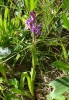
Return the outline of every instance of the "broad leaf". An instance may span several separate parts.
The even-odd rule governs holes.
[[[69,96],[68,95],[67,100],[69,100]]]
[[[56,67],[61,70],[65,70],[68,71],[69,69],[69,65],[61,61],[56,61],[52,64],[55,68]]]
[[[53,87],[54,88],[52,92],[51,91],[50,95],[52,98],[53,99],[59,96],[65,92],[69,89],[69,74],[68,76],[58,79],[55,80],[49,83],[49,85]]]
[[[65,100],[65,97],[62,95],[61,95],[57,97],[56,96],[55,100]]]

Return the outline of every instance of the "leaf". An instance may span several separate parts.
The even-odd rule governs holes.
[[[28,85],[30,91],[32,95],[33,97],[34,95],[34,81],[31,81],[31,79],[28,75],[27,77]]]
[[[10,92],[18,94],[22,94],[21,90],[20,90],[16,88],[12,88],[11,87]]]
[[[62,19],[64,27],[68,30],[69,30],[69,21],[66,15],[66,14],[63,13],[62,15]]]
[[[17,54],[16,58],[14,59],[14,63],[13,63],[12,67],[13,69],[16,63],[20,57],[20,54]]]
[[[47,100],[53,100],[50,95],[48,95],[46,96]]]
[[[25,80],[25,79],[27,72],[23,72],[21,75],[20,82],[20,88],[23,89],[24,89],[24,86],[25,82],[24,84]]]
[[[68,55],[65,48],[63,44],[61,45],[62,49],[62,52],[64,56],[65,60],[66,62],[68,58]]]
[[[0,15],[0,28],[2,25],[2,15]]]
[[[3,83],[4,82],[4,78],[2,77],[0,77],[0,83]]]
[[[35,8],[37,6],[38,0],[35,0]]]
[[[52,92],[51,91],[50,95],[52,98],[53,99],[59,96],[65,92],[69,89],[69,75],[64,77],[63,77],[59,79],[57,79],[49,83],[49,85],[53,87],[54,88]]]
[[[23,88],[24,89],[25,82],[24,84],[25,80],[26,77],[27,80],[29,89],[32,95],[33,95],[33,91],[34,87],[33,86],[33,81],[32,83],[31,78],[27,72],[23,72],[20,79],[20,88]]]
[[[26,7],[27,7],[29,11],[30,11],[34,10],[37,4],[37,1],[39,0],[25,0]]]
[[[67,9],[69,12],[69,1],[65,0],[63,0],[63,3],[64,5]]]
[[[26,7],[27,7],[29,11],[30,9],[30,0],[25,0]]]
[[[62,95],[61,95],[57,97],[56,96],[55,100],[65,100],[65,97]]]
[[[9,10],[6,6],[4,14],[4,26],[6,32],[7,24],[7,19]]]
[[[19,94],[24,95],[32,99],[32,96],[28,93],[26,91],[22,91],[19,89],[15,88],[11,88],[10,91],[11,92],[15,94]],[[21,100],[20,98],[19,100]]]
[[[8,85],[13,86],[16,88],[18,88],[19,83],[17,79],[13,78],[15,79],[10,79],[9,78]]]
[[[55,61],[52,65],[55,67],[56,67],[61,70],[65,70],[68,71],[69,69],[69,65],[63,62],[59,61]]]
[[[30,75],[31,73],[31,81],[34,81],[35,80],[36,72],[32,66],[31,70]]]
[[[6,94],[5,96],[5,100],[22,100],[22,99],[13,94]]]
[[[68,95],[67,100],[69,100],[69,96]]]
[[[27,96],[28,97],[33,100],[33,98],[30,94],[25,91],[22,91],[23,95]]]
[[[35,6],[35,1],[34,0],[30,0],[30,11],[34,10]]]
[[[7,69],[4,65],[0,64],[0,72],[3,76],[4,77],[6,82],[7,82],[6,71]]]

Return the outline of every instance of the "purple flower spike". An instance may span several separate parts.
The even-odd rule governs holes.
[[[37,35],[41,35],[41,29],[39,24],[36,28],[36,31]]]
[[[30,13],[30,18],[28,18],[28,21],[27,19],[25,29],[31,29],[29,30],[33,33],[36,33],[37,35],[41,35],[41,30],[40,25],[36,25],[36,14],[34,10],[31,12]]]
[[[29,27],[32,22],[31,18],[29,18],[26,22],[26,23]]]
[[[31,32],[36,33],[36,28],[35,24],[32,24],[31,28]]]
[[[30,12],[31,20],[34,21],[35,21],[36,15],[35,11],[33,10],[34,11]]]

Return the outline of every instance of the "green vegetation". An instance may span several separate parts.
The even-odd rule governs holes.
[[[67,0],[0,0],[0,100],[69,100],[69,17],[69,1]]]

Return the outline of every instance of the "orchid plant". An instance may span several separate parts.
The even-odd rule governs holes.
[[[28,84],[29,89],[32,97],[32,100],[35,100],[34,91],[34,83],[36,74],[36,70],[35,70],[37,63],[38,59],[37,61],[36,50],[36,36],[41,35],[41,29],[40,25],[37,25],[36,20],[36,13],[33,9],[30,13],[30,18],[27,19],[26,23],[25,30],[29,29],[32,34],[32,45],[29,47],[31,47],[32,61],[32,67],[30,73],[30,77],[29,74],[26,72],[24,72],[22,73],[20,82],[21,84],[21,88],[24,88],[24,84],[25,78],[27,78]],[[22,83],[23,83],[23,84],[22,85]]]

